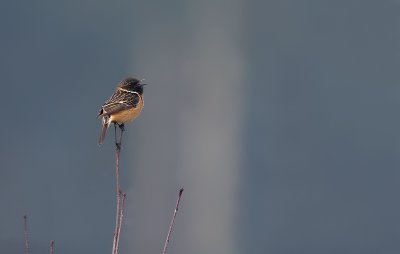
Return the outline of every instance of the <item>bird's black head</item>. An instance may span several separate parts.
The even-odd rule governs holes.
[[[130,77],[121,81],[118,85],[118,87],[131,91],[139,93],[141,96],[143,93],[143,86],[147,84],[145,84],[141,83],[141,80],[131,77]]]

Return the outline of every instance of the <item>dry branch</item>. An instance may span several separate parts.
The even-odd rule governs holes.
[[[173,227],[175,222],[175,220],[179,206],[182,194],[184,190],[182,187],[179,191],[178,197],[177,199],[176,206],[174,212],[169,229],[162,253],[165,254],[166,254],[167,249],[170,239],[172,232]]]
[[[51,240],[50,243],[50,254],[54,254],[54,240]]]
[[[28,232],[28,220],[27,215],[24,215],[24,231],[25,247],[25,254],[29,254],[30,247],[29,243]]]

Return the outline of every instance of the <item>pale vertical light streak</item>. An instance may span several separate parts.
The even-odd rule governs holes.
[[[196,253],[235,253],[235,227],[236,191],[238,171],[241,164],[240,133],[243,118],[241,106],[245,106],[242,94],[245,90],[243,63],[240,46],[240,4],[233,2],[223,12],[214,1],[192,1],[187,3],[187,9],[192,11],[189,18],[194,25],[193,34],[194,39],[185,52],[184,71],[184,84],[190,84],[191,98],[182,110],[180,122],[181,126],[181,160],[180,175],[183,175],[183,181],[188,191],[188,200],[192,200],[190,210],[190,215],[186,218],[184,231],[190,231],[191,238],[184,241],[190,245],[187,249],[194,249]]]
[[[169,212],[174,204],[174,195],[177,188],[183,186],[186,191],[185,201],[181,209],[169,250],[174,253],[235,253],[235,214],[238,200],[236,199],[239,168],[241,164],[241,129],[243,118],[244,93],[246,88],[241,44],[242,38],[241,1],[218,2],[212,1],[192,1],[182,3],[178,20],[170,21],[165,17],[166,13],[158,13],[165,22],[154,21],[137,36],[138,45],[134,50],[134,74],[140,73],[150,85],[145,88],[146,105],[142,116],[134,125],[137,132],[134,143],[142,148],[135,151],[133,165],[133,187],[128,190],[128,196],[133,198],[127,204],[133,217],[127,220],[126,234],[131,241],[128,245],[129,252],[140,252],[153,253],[161,250],[162,239],[168,226]]]

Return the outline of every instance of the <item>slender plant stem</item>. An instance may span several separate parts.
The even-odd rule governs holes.
[[[117,146],[116,153],[116,187],[117,199],[116,216],[115,227],[114,231],[113,246],[112,254],[116,254],[116,247],[118,236],[119,217],[120,215],[120,201],[121,197],[120,195],[119,176],[119,166],[120,148],[119,150]]]
[[[178,197],[177,199],[176,206],[174,212],[169,229],[162,253],[165,254],[166,254],[167,249],[170,239],[172,232],[172,231],[174,224],[178,209],[179,209],[180,200],[184,190],[182,187],[179,191]]]
[[[54,254],[54,240],[51,240],[50,243],[50,254]]]
[[[29,243],[28,232],[28,219],[27,215],[24,215],[24,231],[25,247],[25,254],[29,254],[30,247]]]
[[[119,246],[119,242],[121,233],[121,229],[123,220],[124,208],[125,204],[126,194],[121,191],[120,192],[120,198],[122,195],[122,200],[120,210],[119,218],[118,229],[116,243],[116,254],[118,253]]]
[[[116,135],[117,129],[117,124],[114,124],[115,132],[116,155],[116,189],[117,199],[116,216],[114,233],[113,238],[113,243],[112,254],[117,254],[118,252],[117,248],[119,237],[120,228],[119,230],[120,223],[121,205],[121,194],[122,192],[120,187],[119,178],[119,167],[120,153],[122,144],[122,135],[123,129],[121,129],[121,133],[119,143],[117,140],[117,133]]]

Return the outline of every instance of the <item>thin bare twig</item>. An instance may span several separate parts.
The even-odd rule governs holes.
[[[116,151],[116,180],[117,198],[116,216],[114,234],[113,241],[113,245],[112,254],[116,254],[116,246],[118,235],[118,230],[120,211],[120,201],[121,197],[120,195],[119,176],[119,165],[120,149],[117,148]]]
[[[125,204],[126,194],[121,191],[120,192],[120,196],[122,196],[122,200],[120,209],[119,220],[117,236],[116,243],[116,251],[115,249],[116,254],[118,253],[121,230],[123,220],[123,216],[124,208]]]
[[[50,243],[50,254],[54,254],[54,240],[51,240]]]
[[[117,140],[117,124],[114,124],[115,134],[116,156],[116,187],[117,201],[116,216],[114,233],[113,238],[113,243],[112,254],[118,254],[118,245],[119,239],[120,225],[121,217],[120,219],[121,211],[121,197],[122,191],[120,187],[119,178],[119,165],[120,153],[122,145],[122,137],[124,129],[123,130],[123,126],[124,125],[120,126],[121,132],[119,142]]]
[[[23,216],[24,220],[24,231],[25,247],[25,254],[29,254],[30,247],[29,243],[28,232],[28,220],[27,215],[25,215]]]
[[[172,219],[167,236],[164,246],[162,254],[166,254],[167,249],[170,239],[170,238],[174,224],[178,209],[179,209],[179,206],[182,194],[184,190],[182,187],[179,191],[178,197],[177,200],[176,205]]]

